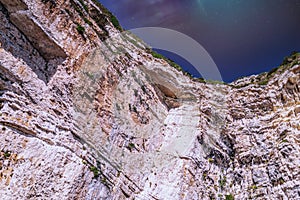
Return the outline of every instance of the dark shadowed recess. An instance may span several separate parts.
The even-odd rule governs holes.
[[[1,24],[0,29],[0,40],[2,48],[11,53],[14,57],[19,58],[25,62],[37,75],[40,79],[47,83],[55,73],[58,65],[62,64],[62,63],[66,57],[66,55],[62,48],[58,45],[43,31],[41,27],[34,22],[31,18],[29,13],[25,12],[17,12],[20,11],[24,11],[28,10],[27,5],[21,1],[17,0],[11,3],[7,0],[1,0],[0,7],[0,20]]]

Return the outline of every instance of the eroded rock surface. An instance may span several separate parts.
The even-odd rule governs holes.
[[[112,18],[111,14],[100,5],[93,1],[70,0],[56,1],[0,0],[0,117],[0,199],[210,199],[299,199],[300,193],[300,154],[299,150],[300,116],[300,97],[299,93],[300,59],[299,53],[294,55],[282,66],[271,72],[238,80],[229,85],[222,84],[200,83],[189,78],[170,66],[166,61],[155,58],[150,54],[145,44],[137,38],[127,33],[120,34],[118,26],[110,22]]]

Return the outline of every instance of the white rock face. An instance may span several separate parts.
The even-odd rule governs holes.
[[[300,193],[299,159],[300,107],[299,83],[300,67],[300,55],[294,55],[276,71],[241,79],[229,85],[196,82],[169,65],[165,60],[154,58],[141,40],[129,34],[121,34],[109,20],[110,14],[102,7],[91,1],[54,1],[0,0],[0,104],[0,195],[1,199],[191,199],[299,199]]]

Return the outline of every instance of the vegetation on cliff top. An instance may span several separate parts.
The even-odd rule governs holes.
[[[161,59],[165,60],[168,64],[184,74],[185,75],[192,79],[193,80],[198,82],[205,83],[206,81],[202,78],[197,78],[193,77],[193,75],[183,69],[180,65],[176,63],[172,60],[162,55],[151,49],[147,48],[146,50],[148,54],[149,52],[154,58]]]
[[[92,0],[101,10],[103,13],[103,14],[107,16],[109,20],[114,26],[114,27],[120,31],[123,31],[123,29],[120,24],[118,20],[115,15],[114,15],[105,7],[99,2],[96,0]]]
[[[245,87],[249,85],[256,84],[262,86],[266,85],[270,82],[268,81],[277,74],[281,74],[288,69],[296,64],[299,64],[300,53],[295,51],[293,51],[290,55],[285,57],[280,65],[281,66],[276,67],[272,69],[268,72],[264,72],[251,79],[251,82],[245,83],[246,84],[231,85],[232,87],[237,88],[241,88]],[[241,79],[245,77],[240,78]]]

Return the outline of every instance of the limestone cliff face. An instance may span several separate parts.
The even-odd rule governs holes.
[[[100,5],[93,1],[61,0],[0,0],[0,183],[0,199],[186,199],[300,199],[300,148],[300,95],[299,91],[300,75],[300,56],[296,54],[291,57],[278,69],[261,75],[244,78],[228,85],[196,82],[169,65],[166,61],[155,58],[150,54],[145,44],[134,36],[129,34],[120,34],[120,28],[111,14]]]

